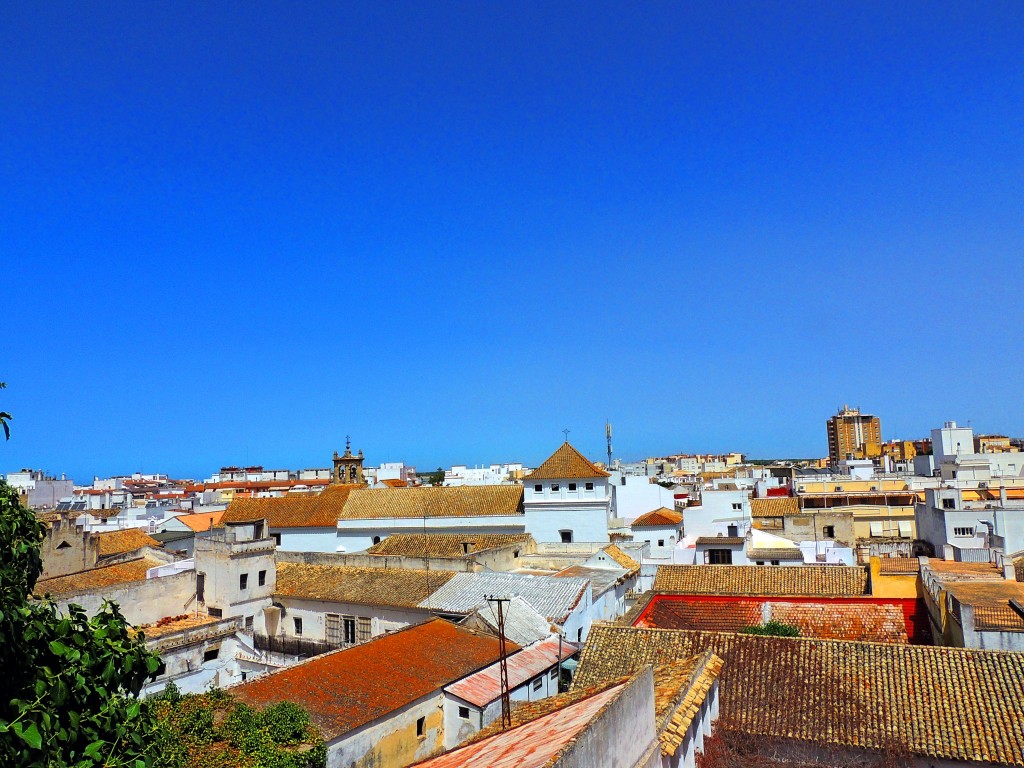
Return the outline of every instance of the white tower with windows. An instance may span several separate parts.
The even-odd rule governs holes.
[[[539,542],[609,542],[608,529],[611,515],[612,499],[608,473],[596,467],[566,440],[545,462],[524,479],[524,496],[523,503],[526,519],[526,530]]]

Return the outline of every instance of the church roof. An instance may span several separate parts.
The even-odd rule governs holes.
[[[528,475],[526,479],[566,479],[608,477],[609,473],[598,468],[569,443],[566,441],[545,461],[536,469]]]

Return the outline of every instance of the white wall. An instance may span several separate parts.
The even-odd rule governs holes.
[[[319,528],[304,527],[300,528],[271,528],[271,534],[280,534],[281,541],[277,548],[287,551],[306,552],[335,552],[339,543],[338,530],[334,527],[327,527]]]
[[[326,642],[326,614],[331,613],[336,614],[371,618],[371,636],[375,637],[414,624],[422,623],[429,615],[426,611],[410,610],[380,606],[372,606],[350,603],[309,600],[280,596],[275,599],[286,608],[281,620],[279,630],[280,635],[290,638],[296,638],[294,630],[294,618],[300,618],[303,624],[301,639],[322,642]]]
[[[739,535],[744,535],[750,526],[750,505],[747,491],[718,490],[720,491],[704,491],[702,495],[702,505],[693,507],[687,507],[684,512],[684,532],[688,540],[692,542],[695,538],[707,536],[727,535],[729,525],[733,524],[737,525]],[[733,505],[739,505],[739,509],[735,509]]]
[[[648,512],[661,507],[675,509],[674,490],[665,488],[655,483],[651,483],[647,477],[623,476],[626,482],[623,486],[620,482],[613,485],[613,516],[630,521]]]

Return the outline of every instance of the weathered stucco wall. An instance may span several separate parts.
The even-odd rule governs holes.
[[[96,613],[105,600],[115,601],[129,623],[135,625],[155,622],[164,617],[180,615],[193,607],[196,581],[195,571],[190,570],[168,576],[109,587],[103,587],[61,596],[57,601],[58,609],[65,612],[69,603],[82,606],[90,616]]]
[[[328,745],[327,768],[388,768],[392,766],[405,766],[438,753],[443,749],[443,698],[439,690],[385,716],[343,735]],[[417,719],[424,718],[424,733],[422,737],[417,736]]]

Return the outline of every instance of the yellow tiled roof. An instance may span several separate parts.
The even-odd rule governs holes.
[[[379,556],[440,557],[450,558],[462,557],[486,550],[505,546],[524,545],[532,540],[531,534],[392,534],[366,551],[370,554]]]
[[[96,534],[99,540],[99,557],[106,557],[126,553],[146,547],[163,548],[162,544],[151,537],[144,531],[139,528],[128,528],[106,532]]]
[[[687,594],[711,594],[757,596],[764,595],[802,596],[854,596],[867,594],[868,578],[867,569],[859,566],[779,566],[709,565],[677,566],[658,566],[653,588],[655,592]]]
[[[603,551],[617,563],[622,567],[631,571],[638,570],[641,565],[616,545],[613,544],[603,548]]]
[[[350,494],[355,489],[365,488],[361,485],[338,484],[327,486],[320,494],[304,493],[291,493],[280,497],[262,498],[239,497],[233,500],[215,526],[223,527],[225,523],[232,523],[264,519],[268,519],[268,525],[271,529],[298,527],[335,527]]]
[[[572,688],[586,689],[629,674],[647,664],[666,664],[711,650],[725,661],[720,677],[720,726],[756,736],[791,739],[821,745],[838,745],[870,749],[888,749],[896,742],[914,754],[939,759],[1024,766],[1024,654],[936,647],[791,638],[761,637],[737,634],[645,629],[595,624],[591,629]]]
[[[450,580],[456,573],[451,571],[392,568],[364,568],[347,566],[313,565],[298,563],[278,563],[275,595],[304,599],[414,608]]]
[[[418,518],[522,515],[523,487],[518,485],[485,485],[481,486],[425,486],[406,488],[361,489],[352,493],[341,514],[341,520],[363,519]]]
[[[800,513],[799,500],[795,497],[770,497],[766,498],[750,498],[751,518],[776,517],[781,517]]]
[[[165,564],[153,558],[140,558],[130,561],[37,581],[33,592],[37,595],[50,594],[56,597],[98,588],[111,587],[126,583],[146,580],[146,570]]]
[[[569,443],[565,442],[545,461],[525,478],[526,480],[547,479],[575,479],[609,477],[609,473],[598,468]]]

